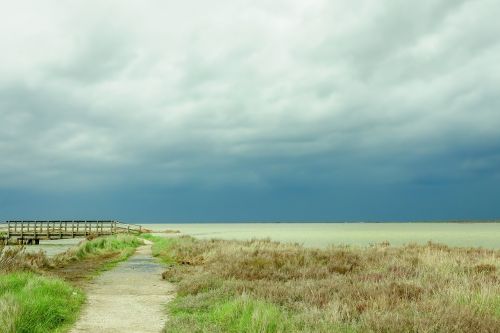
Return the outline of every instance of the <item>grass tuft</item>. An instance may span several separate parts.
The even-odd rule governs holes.
[[[122,234],[103,237],[100,237],[82,242],[77,246],[55,256],[53,260],[60,265],[62,263],[81,260],[93,257],[105,255],[116,254],[117,256],[117,262],[125,259],[134,253],[137,247],[142,244],[141,240],[135,236]]]
[[[58,279],[49,278],[26,272],[19,272],[5,275],[0,275],[0,332],[9,333],[17,332],[21,333],[26,332],[49,332],[68,325],[74,321],[80,307],[84,301],[84,296],[81,291]]]

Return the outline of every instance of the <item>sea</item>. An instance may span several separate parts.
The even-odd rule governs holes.
[[[500,223],[412,223],[407,222],[403,223],[181,223],[164,223],[158,224],[140,223],[145,227],[156,232],[161,232],[167,230],[177,230],[184,234],[203,239],[233,239],[242,240],[267,238],[278,241],[298,243],[310,247],[326,247],[332,245],[343,245],[366,246],[388,241],[391,245],[398,246],[413,243],[424,244],[430,241],[445,244],[450,246],[491,248],[500,249]]]
[[[296,243],[309,247],[324,248],[333,245],[367,246],[388,241],[391,245],[398,246],[413,243],[424,244],[430,241],[451,246],[466,247],[478,247],[494,249],[500,249],[500,223],[410,223],[403,223],[138,223],[146,228],[152,230],[154,235],[167,236],[189,235],[201,239],[223,239],[232,240],[269,239],[277,241]],[[83,239],[62,239],[60,240],[42,240],[39,246],[27,246],[26,249],[31,252],[44,251],[50,257],[62,252],[78,244]],[[178,234],[165,234],[166,230],[180,231]]]

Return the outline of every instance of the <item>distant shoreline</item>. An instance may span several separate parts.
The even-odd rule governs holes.
[[[162,222],[131,222],[129,223],[142,224],[414,224],[418,223],[435,224],[443,224],[447,223],[452,224],[473,224],[496,223],[500,223],[500,220],[486,220],[482,221],[476,220],[471,221],[463,220],[452,220],[448,221],[208,221],[210,222],[202,221],[198,221],[180,222],[176,221]]]

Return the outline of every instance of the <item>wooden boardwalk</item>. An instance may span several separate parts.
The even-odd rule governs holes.
[[[90,235],[102,236],[103,235],[111,235],[121,233],[129,233],[138,234],[143,231],[142,226],[122,223],[117,221],[107,220],[63,220],[57,221],[53,220],[47,221],[32,220],[30,221],[21,220],[17,221],[6,221],[0,225],[0,238],[7,239],[16,239],[19,244],[38,244],[40,240],[62,239],[82,237],[86,237]]]

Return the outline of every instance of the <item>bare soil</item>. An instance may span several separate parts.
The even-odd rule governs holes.
[[[87,295],[87,302],[78,321],[70,332],[161,332],[166,322],[165,305],[174,297],[174,286],[162,279],[161,274],[165,269],[151,256],[151,242],[146,241],[146,245],[139,247],[136,253],[126,261],[120,263],[113,269],[105,272],[88,283],[84,288]]]
[[[112,263],[120,255],[117,251],[116,253],[110,253],[80,260],[63,265],[65,266],[53,268],[47,272],[49,275],[53,275],[63,279],[78,287],[85,288],[89,282],[90,279],[106,265]]]

